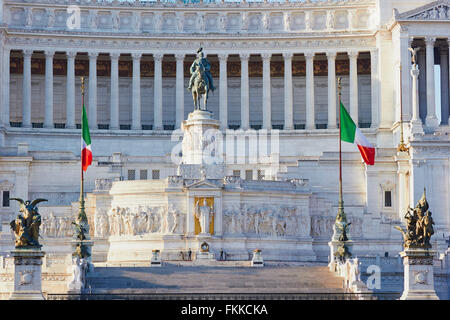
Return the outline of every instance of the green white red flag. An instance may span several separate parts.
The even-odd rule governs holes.
[[[374,165],[375,157],[375,148],[373,147],[355,124],[342,103],[341,101],[340,106],[341,128],[341,140],[347,142],[356,144],[360,152],[362,157],[366,164],[370,165]]]
[[[83,171],[86,171],[88,166],[91,165],[92,161],[92,157],[91,140],[89,130],[88,121],[85,109],[84,103],[83,102],[82,113],[82,131],[81,152],[81,157],[82,167]]]

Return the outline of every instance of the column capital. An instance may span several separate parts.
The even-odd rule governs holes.
[[[74,59],[76,57],[77,53],[76,51],[67,51],[66,54],[67,58],[70,59]]]
[[[315,53],[313,52],[305,52],[304,55],[306,60],[310,60],[312,61],[315,55]]]
[[[347,53],[350,59],[357,59],[359,54],[359,51],[355,50],[349,50],[351,51],[347,51],[349,52]]]
[[[239,56],[240,56],[240,60],[243,61],[248,61],[249,59],[250,54],[248,53],[240,53]]]
[[[88,55],[90,59],[96,59],[98,57],[99,53],[97,52],[88,52]]]
[[[118,60],[120,56],[120,53],[117,52],[113,52],[109,54],[111,60]]]
[[[46,58],[53,58],[54,54],[55,54],[55,50],[53,49],[48,49],[44,51]]]
[[[227,61],[228,57],[228,54],[226,53],[219,53],[218,56],[219,60],[222,61]]]
[[[272,54],[270,53],[261,53],[261,57],[264,63],[265,62],[270,62]]]
[[[378,54],[378,48],[376,47],[374,48],[372,48],[368,51],[370,51],[371,56],[374,55]]]
[[[436,39],[436,37],[432,36],[425,36],[424,39],[427,47],[428,46],[434,46]]]
[[[185,53],[176,53],[175,55],[176,61],[184,61],[185,57]]]
[[[133,60],[140,60],[142,56],[142,53],[135,53],[137,52],[131,54]]]
[[[24,57],[31,57],[34,51],[35,50],[29,49],[24,49],[23,52]]]
[[[161,53],[155,53],[154,55],[153,53],[153,58],[155,62],[161,62],[163,58],[163,54]]]
[[[327,58],[330,59],[335,59],[337,55],[337,52],[335,51],[327,51],[326,54]]]
[[[293,57],[293,53],[289,52],[285,52],[282,54],[284,59],[287,60],[291,60]]]

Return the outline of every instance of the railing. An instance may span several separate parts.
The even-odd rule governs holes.
[[[272,293],[268,294],[262,293],[247,294],[211,293],[166,293],[168,294],[156,293],[128,294],[110,294],[102,293],[100,294],[92,293],[90,294],[47,294],[47,300],[394,300],[399,298],[401,293],[379,293],[375,294],[369,293]]]

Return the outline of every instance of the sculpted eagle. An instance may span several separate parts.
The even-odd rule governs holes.
[[[25,201],[20,198],[10,198],[10,200],[17,200],[20,204],[20,212],[17,216],[16,219],[10,222],[11,229],[13,230],[15,237],[15,244],[16,248],[26,247],[30,247],[40,246],[38,241],[39,233],[39,228],[41,224],[41,217],[36,206],[38,203],[49,200],[40,198],[31,201],[29,200]]]

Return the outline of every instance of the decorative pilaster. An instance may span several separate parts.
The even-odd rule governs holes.
[[[218,55],[220,66],[219,77],[219,106],[220,128],[225,131],[228,127],[228,101],[227,99],[228,95],[227,91],[228,87],[227,80],[227,62],[228,54],[222,53]]]
[[[24,60],[23,75],[23,113],[22,126],[26,128],[31,128],[31,57],[34,51],[28,49],[23,51]]]
[[[179,53],[175,55],[176,61],[176,129],[180,128],[181,123],[184,119],[184,92],[185,94],[184,85],[184,63],[185,53]]]
[[[306,125],[305,129],[310,130],[315,129],[315,115],[314,104],[315,106],[314,97],[314,72],[313,68],[314,54],[315,53],[309,52],[305,53],[306,65]]]
[[[142,54],[140,53],[132,53],[133,64],[132,79],[132,130],[139,130],[142,128],[141,125],[141,89],[140,76],[141,78],[140,71],[140,61]]]
[[[263,129],[268,129],[269,131],[272,127],[271,122],[271,86],[270,67],[271,53],[263,53],[261,55],[263,63]]]
[[[110,123],[110,129],[115,130],[119,129],[119,82],[118,65],[118,61],[121,53],[110,53],[111,65],[111,87],[110,91],[111,97]]]
[[[66,52],[67,58],[67,66],[66,99],[66,128],[73,129],[75,128],[75,58],[78,52],[74,51]]]
[[[284,86],[285,92],[284,90],[285,108],[285,119],[284,130],[290,130],[294,129],[293,120],[293,98],[292,75],[292,61],[293,53],[283,53],[284,61]]]
[[[337,129],[336,100],[336,75],[335,62],[337,54],[336,52],[328,52],[326,53],[328,60],[328,122],[327,129]]]
[[[89,92],[88,99],[89,125],[90,129],[97,129],[97,62],[98,52],[89,52],[89,89],[88,94]]]
[[[434,37],[425,37],[426,47],[426,66],[427,72],[426,77],[427,103],[427,107],[426,126],[429,130],[433,131],[439,126],[438,119],[436,114],[435,101],[435,91],[434,68],[434,45],[436,38]]]
[[[162,113],[162,64],[163,54],[158,53],[153,55],[154,61],[154,125],[153,130],[163,130]]]
[[[358,127],[359,121],[358,116],[358,85],[357,64],[357,60],[359,53],[356,51],[349,51],[348,54],[350,62],[350,75],[349,79],[350,87],[349,93],[350,99],[350,116]]]
[[[245,130],[249,129],[249,85],[248,66],[249,54],[247,53],[240,54],[241,64],[241,129]]]

